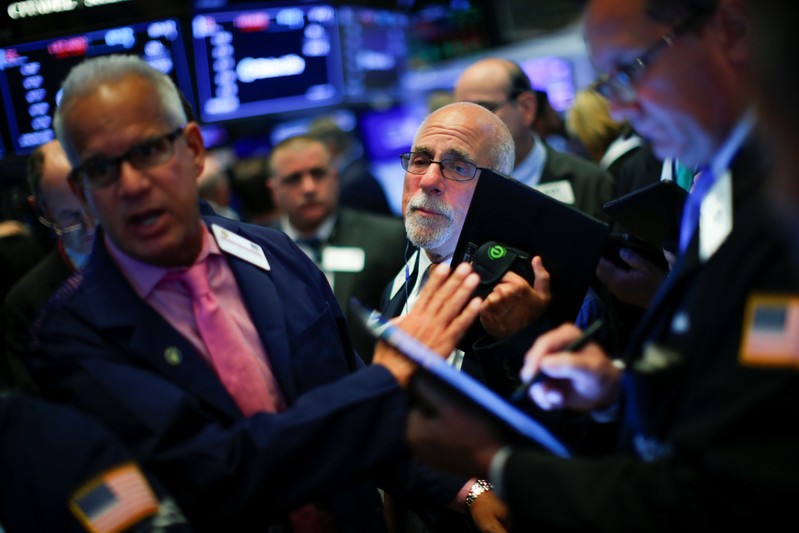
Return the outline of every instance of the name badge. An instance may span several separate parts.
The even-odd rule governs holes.
[[[267,271],[271,269],[262,248],[257,244],[216,224],[212,224],[211,227],[218,245],[221,250],[261,268]]]
[[[363,271],[365,264],[365,253],[362,248],[354,247],[347,247],[327,246],[322,250],[321,269],[327,272],[350,272],[355,273]]]
[[[799,368],[799,297],[792,295],[772,295],[758,294],[750,296],[745,313],[739,360],[744,366],[762,366]]]
[[[700,209],[699,234],[699,257],[702,262],[707,261],[720,247],[732,231],[733,225],[732,190],[731,173],[728,171],[718,179],[702,202]]]
[[[538,191],[565,204],[575,204],[575,199],[574,192],[571,183],[566,180],[553,181],[555,182],[539,184],[534,187]]]

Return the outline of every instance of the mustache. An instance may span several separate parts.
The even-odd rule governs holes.
[[[430,196],[422,192],[420,192],[410,198],[407,207],[409,213],[415,210],[421,209],[441,215],[451,221],[455,219],[455,211],[453,207],[433,196]]]

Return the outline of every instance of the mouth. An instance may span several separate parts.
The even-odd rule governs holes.
[[[157,229],[159,221],[163,220],[166,211],[162,209],[150,209],[130,215],[127,219],[128,226],[136,233],[147,234]]]

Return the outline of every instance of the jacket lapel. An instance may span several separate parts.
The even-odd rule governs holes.
[[[137,360],[137,365],[143,365],[160,374],[189,392],[199,400],[235,419],[242,416],[238,408],[213,371],[188,341],[184,338],[164,319],[136,295],[105,249],[102,234],[98,233],[91,261],[85,272],[85,289],[92,306],[88,311],[97,327],[108,332],[105,338],[120,345],[122,352]]]

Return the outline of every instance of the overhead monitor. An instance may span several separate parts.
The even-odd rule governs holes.
[[[400,80],[406,69],[407,57],[407,39],[409,23],[409,16],[401,12],[378,8],[354,6],[340,6],[339,11],[339,23],[341,38],[345,93],[347,100],[355,102],[371,101],[377,98],[394,98],[399,94]]]
[[[520,65],[530,79],[534,89],[545,91],[549,101],[555,111],[564,112],[572,106],[575,96],[575,84],[573,80],[571,63],[566,59],[555,57],[542,57],[525,61]]]
[[[60,86],[72,67],[87,58],[118,53],[141,56],[152,66],[170,76],[188,97],[193,93],[179,23],[175,18],[120,26],[62,37],[0,48],[0,92],[7,119],[11,148],[18,155],[27,154],[38,146],[55,138],[53,127],[53,116],[60,97]]]
[[[197,14],[192,20],[192,37],[195,56],[199,116],[209,122],[242,118],[335,104],[342,100],[342,82],[339,41],[335,8],[325,4],[287,4],[287,6]]]

